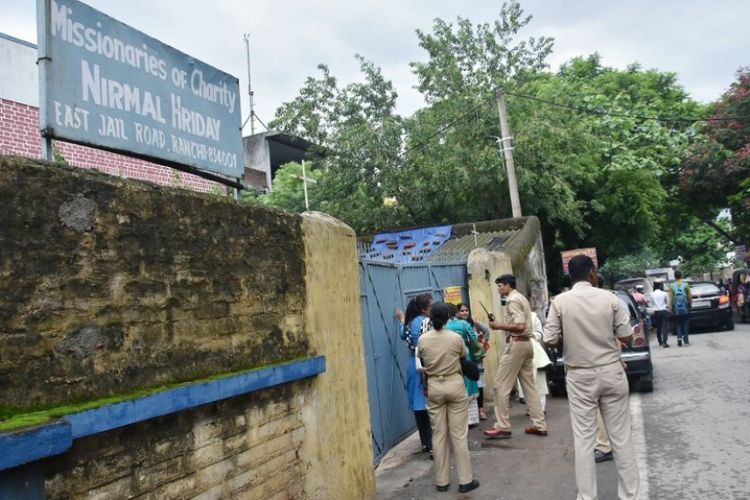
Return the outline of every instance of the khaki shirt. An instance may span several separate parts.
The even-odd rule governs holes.
[[[432,330],[420,336],[418,343],[418,352],[426,373],[429,377],[446,376],[461,373],[461,369],[459,359],[468,355],[468,350],[460,334],[444,328],[440,330]]]
[[[577,282],[572,289],[557,296],[552,303],[544,329],[543,339],[545,343],[557,343],[564,334],[563,355],[565,365],[570,368],[583,368],[606,365],[620,360],[621,350],[614,337],[624,338],[632,335],[629,313],[616,295],[606,290],[595,288],[588,282]]]
[[[526,328],[524,332],[506,332],[509,334],[515,336],[524,336],[533,337],[533,321],[531,317],[531,308],[529,302],[521,293],[514,289],[511,293],[507,295],[507,309],[510,319],[510,323],[518,325],[519,324],[525,324]]]

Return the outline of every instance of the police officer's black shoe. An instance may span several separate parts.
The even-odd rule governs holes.
[[[438,492],[444,492],[448,491],[450,484],[445,484],[447,485],[437,485],[436,487]]]
[[[465,493],[473,490],[479,487],[480,485],[479,481],[475,479],[470,482],[471,483],[463,484],[459,485],[458,491],[461,493]]]

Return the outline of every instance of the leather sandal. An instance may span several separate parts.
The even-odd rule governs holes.
[[[512,435],[511,431],[500,430],[494,428],[484,429],[483,433],[487,438],[492,439],[506,439],[511,437]]]
[[[525,429],[525,433],[527,434],[531,434],[541,436],[546,436],[548,435],[548,431],[539,429],[535,427],[532,426]]]

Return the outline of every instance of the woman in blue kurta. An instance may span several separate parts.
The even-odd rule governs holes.
[[[395,312],[401,323],[401,339],[406,341],[410,351],[410,358],[407,367],[407,388],[409,407],[414,413],[422,446],[422,451],[427,452],[432,450],[431,428],[427,408],[427,403],[420,374],[417,370],[414,355],[414,350],[417,345],[419,337],[422,333],[426,333],[430,329],[428,315],[433,302],[432,296],[428,294],[421,294],[411,300],[408,305],[405,314],[399,310]]]

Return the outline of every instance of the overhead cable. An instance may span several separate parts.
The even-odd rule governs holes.
[[[621,113],[572,105],[565,104],[533,96],[505,91],[505,94],[516,97],[543,103],[551,106],[594,115],[633,118],[643,120],[650,120],[662,122],[677,122],[692,123],[703,122],[726,121],[746,121],[750,122],[750,116],[736,116],[709,118],[653,116],[625,113]]]

